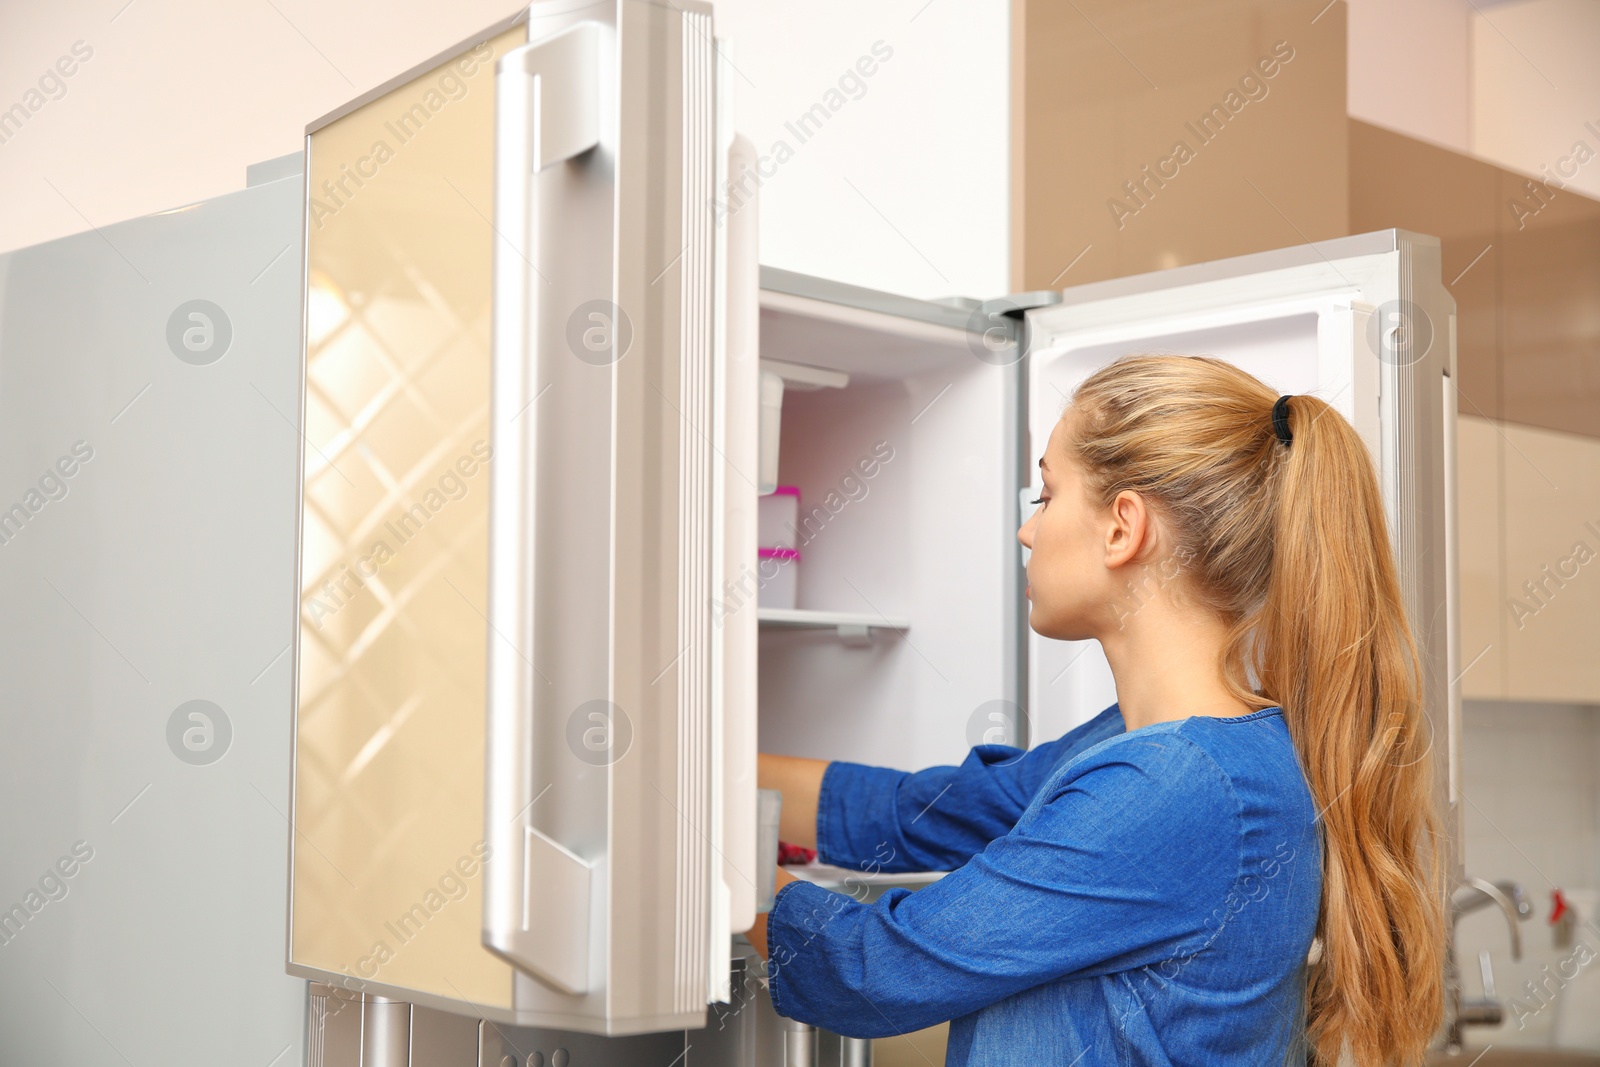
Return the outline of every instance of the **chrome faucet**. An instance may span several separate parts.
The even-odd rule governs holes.
[[[1462,1027],[1470,1025],[1498,1026],[1504,1021],[1504,1007],[1496,997],[1492,968],[1487,950],[1479,952],[1479,961],[1484,990],[1483,997],[1463,999],[1456,954],[1455,935],[1459,918],[1493,904],[1500,906],[1507,920],[1510,937],[1512,960],[1521,960],[1522,944],[1518,923],[1531,916],[1533,909],[1519,884],[1509,881],[1492,882],[1469,876],[1451,894],[1450,929],[1446,968],[1446,985],[1452,1008],[1445,1040],[1445,1051],[1455,1053],[1462,1050]]]

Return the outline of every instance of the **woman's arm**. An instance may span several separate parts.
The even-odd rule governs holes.
[[[818,800],[821,782],[829,761],[760,753],[758,757],[758,784],[759,788],[779,790],[783,797],[780,815],[779,835],[781,840],[815,850]]]
[[[767,918],[767,914],[757,914],[755,923],[745,936],[764,961],[769,955]],[[777,869],[775,892],[780,891],[789,883],[801,880],[780,867]]]
[[[915,893],[892,888],[870,906],[810,884],[786,884],[770,913],[757,922],[758,948],[769,955],[773,1007],[781,1015],[857,1038],[916,1029],[964,1015],[1025,989],[1068,975],[1131,971],[1192,955],[1215,936],[1241,861],[1242,829],[1237,801],[1220,769],[1198,745],[1170,736],[1111,749],[1071,775],[1037,811],[963,867]]]
[[[1058,739],[1025,751],[1005,745],[985,744],[971,748],[962,764],[908,772],[841,761],[818,765],[815,787],[804,795],[799,818],[814,821],[815,845],[823,861],[840,866],[894,872],[952,870],[967,862],[990,842],[1010,831],[1040,788],[1065,761],[1126,729],[1119,708],[1115,705]]]

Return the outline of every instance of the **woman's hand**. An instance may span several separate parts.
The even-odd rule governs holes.
[[[816,849],[816,822],[821,781],[829,761],[760,753],[758,757],[758,784],[760,788],[777,790],[783,795],[778,836],[782,841],[812,849]],[[767,914],[761,913],[746,936],[764,960],[768,957],[767,934]],[[797,879],[780,866],[776,869],[775,892]]]
[[[816,824],[820,784],[829,761],[760,753],[758,757],[758,787],[778,790],[783,796],[780,818],[779,835],[781,840],[812,849],[816,849]]]
[[[761,913],[757,915],[755,924],[745,936],[764,960],[768,958],[767,925],[768,913]],[[776,871],[775,893],[789,883],[800,880],[780,866]]]

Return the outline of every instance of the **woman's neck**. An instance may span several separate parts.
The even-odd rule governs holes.
[[[1119,706],[1128,731],[1155,723],[1195,716],[1238,716],[1254,710],[1229,692],[1221,677],[1221,655],[1228,639],[1228,627],[1212,614],[1189,605],[1176,605],[1169,596],[1158,595],[1144,602],[1138,611],[1119,620],[1121,624],[1098,636],[1114,676]]]

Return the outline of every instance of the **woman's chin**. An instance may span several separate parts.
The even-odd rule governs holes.
[[[1029,627],[1040,636],[1053,640],[1066,641],[1078,641],[1090,639],[1093,635],[1082,625],[1070,620],[1051,617],[1049,613],[1041,610],[1038,603],[1030,604]]]
[[[1029,614],[1029,627],[1038,635],[1046,638],[1057,639],[1058,626],[1046,613],[1041,611],[1037,604],[1031,604]]]

